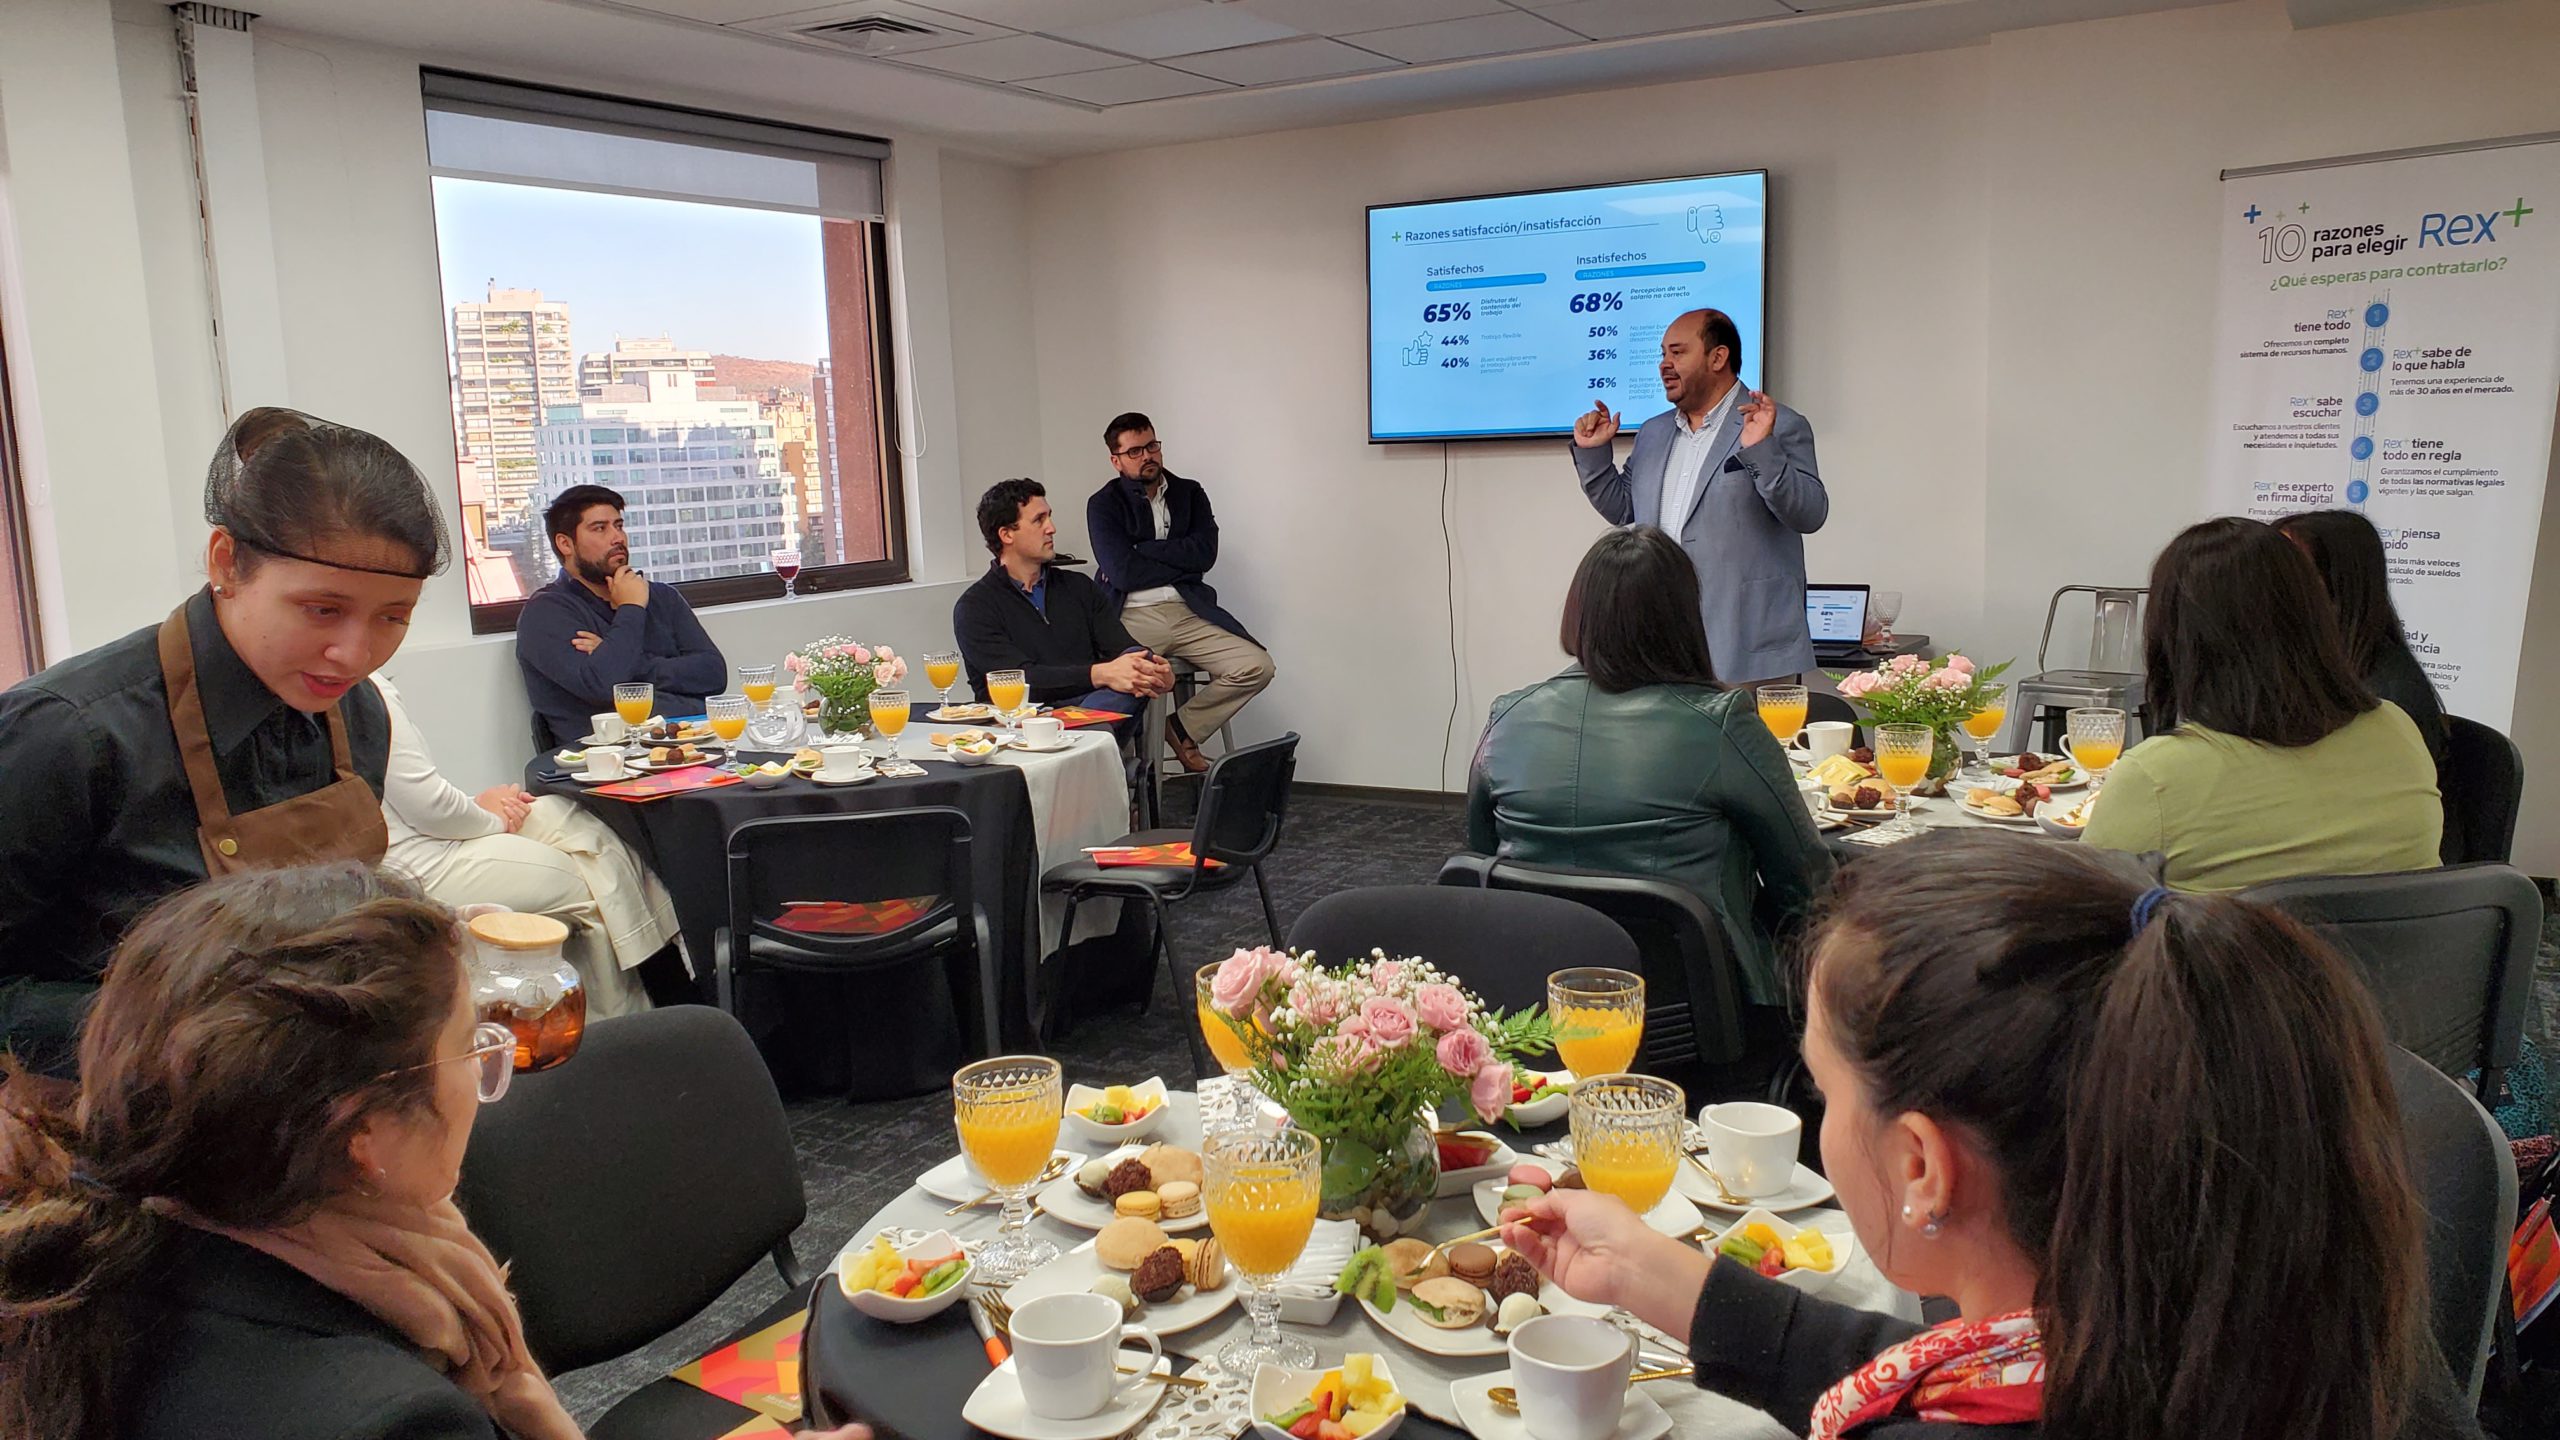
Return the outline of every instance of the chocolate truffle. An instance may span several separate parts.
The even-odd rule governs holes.
[[[1186,1282],[1186,1268],[1180,1253],[1168,1245],[1154,1250],[1139,1265],[1131,1278],[1131,1286],[1140,1299],[1151,1304],[1171,1300]]]
[[[1104,1197],[1116,1201],[1121,1195],[1134,1191],[1145,1191],[1154,1189],[1154,1181],[1151,1172],[1145,1164],[1133,1157],[1122,1161],[1110,1170],[1104,1182]]]
[[[1537,1295],[1541,1283],[1534,1266],[1522,1255],[1516,1252],[1506,1252],[1498,1263],[1489,1285],[1489,1292],[1497,1302],[1517,1294]]]

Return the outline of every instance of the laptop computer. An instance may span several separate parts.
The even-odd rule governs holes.
[[[1834,661],[1846,659],[1862,651],[1869,606],[1870,588],[1867,584],[1808,584],[1805,593],[1807,623],[1817,660]]]

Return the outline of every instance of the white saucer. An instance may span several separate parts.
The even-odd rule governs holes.
[[[1779,1194],[1751,1198],[1739,1205],[1724,1202],[1718,1195],[1714,1184],[1697,1166],[1684,1163],[1679,1169],[1674,1188],[1704,1209],[1737,1216],[1755,1208],[1783,1213],[1823,1204],[1835,1197],[1836,1191],[1829,1181],[1808,1166],[1798,1163],[1789,1186]]]
[[[917,1177],[915,1184],[926,1193],[949,1204],[957,1204],[975,1199],[986,1192],[990,1186],[964,1155],[955,1154]],[[1081,1151],[1061,1148],[1053,1153],[1052,1164],[1062,1158],[1069,1167],[1069,1173],[1089,1157]]]
[[[819,785],[835,787],[851,786],[866,783],[876,778],[876,772],[866,769],[848,777],[832,777],[820,772],[809,773],[806,778]]]
[[[1135,1428],[1151,1414],[1170,1386],[1143,1383],[1130,1386],[1121,1401],[1092,1416],[1078,1420],[1051,1420],[1033,1416],[1024,1402],[1014,1362],[1011,1358],[990,1373],[965,1403],[961,1418],[979,1429],[1008,1440],[1110,1440]],[[1158,1358],[1154,1371],[1159,1374],[1170,1368],[1170,1361]],[[1145,1357],[1145,1350],[1123,1351],[1123,1356]]]
[[[1071,1172],[1039,1191],[1035,1198],[1049,1217],[1082,1229],[1098,1231],[1119,1217],[1112,1203],[1088,1195],[1076,1185]],[[1156,1218],[1157,1225],[1171,1235],[1201,1229],[1208,1224],[1205,1205],[1190,1215],[1176,1219]],[[1143,1143],[1124,1145],[1105,1153],[1101,1158],[1115,1166],[1121,1159],[1139,1156],[1148,1146]]]
[[[566,777],[573,782],[585,785],[603,785],[636,778],[640,772],[629,772],[619,776],[601,778],[589,776],[580,770],[566,772]]]
[[[1245,1283],[1230,1265],[1226,1282],[1214,1291],[1202,1292],[1186,1284],[1170,1302],[1146,1303],[1130,1323],[1143,1325],[1163,1337],[1203,1325],[1225,1313],[1241,1296]],[[1121,1274],[1100,1264],[1093,1241],[1088,1240],[1009,1287],[1003,1297],[1016,1310],[1031,1299],[1053,1294],[1085,1292],[1106,1274]]]
[[[1505,1384],[1516,1389],[1518,1383],[1507,1369],[1451,1382],[1450,1395],[1461,1427],[1478,1440],[1528,1440],[1530,1432],[1519,1413],[1501,1411],[1487,1398],[1491,1389]],[[1672,1431],[1672,1422],[1666,1411],[1645,1393],[1646,1386],[1629,1386],[1612,1440],[1656,1440]]]
[[[1642,1217],[1648,1226],[1661,1233],[1674,1236],[1686,1235],[1703,1223],[1703,1217],[1697,1206],[1675,1188]],[[1501,1207],[1501,1194],[1507,1186],[1506,1178],[1479,1181],[1472,1189],[1476,1208],[1488,1225],[1498,1223]],[[1537,1166],[1553,1177],[1562,1173],[1564,1165],[1531,1155],[1518,1163]]]
[[[592,733],[575,742],[576,748],[591,748],[598,745],[626,746],[635,743],[628,734],[619,739],[608,739]]]
[[[1033,753],[1051,753],[1069,748],[1076,743],[1076,732],[1065,732],[1055,744],[1037,744],[1018,734],[1008,742],[1010,748]]]

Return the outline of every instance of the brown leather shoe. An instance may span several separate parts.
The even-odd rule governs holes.
[[[1166,740],[1187,772],[1196,774],[1206,772],[1210,767],[1210,760],[1172,718],[1168,717],[1165,733]]]

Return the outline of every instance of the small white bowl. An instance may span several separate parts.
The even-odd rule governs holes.
[[[950,747],[944,750],[944,757],[955,764],[964,767],[983,766],[993,761],[1004,747],[996,745],[981,751],[974,751],[959,747]]]
[[[2081,801],[2076,798],[2069,803],[2057,798],[2048,800],[2039,805],[2034,813],[2035,824],[2046,834],[2058,839],[2075,840],[2081,837],[2084,827],[2064,825],[2057,817],[2075,808]]]
[[[1570,1093],[1553,1093],[1537,1101],[1508,1107],[1505,1117],[1524,1129],[1547,1125],[1563,1118],[1569,1109]],[[1574,1078],[1570,1069],[1541,1072],[1523,1070],[1518,1077],[1523,1080],[1531,1080],[1542,1075],[1549,1079],[1570,1083]]]
[[[1306,1370],[1286,1369],[1265,1363],[1257,1368],[1249,1399],[1254,1433],[1263,1440],[1293,1440],[1286,1431],[1269,1423],[1264,1417],[1303,1403],[1326,1372],[1339,1366]],[[1409,1400],[1366,1436],[1366,1440],[1388,1440],[1399,1428],[1410,1408]],[[1398,1384],[1384,1353],[1373,1353],[1373,1370],[1402,1396],[1402,1386]]]
[[[900,1247],[899,1252],[904,1259],[923,1259],[963,1252],[964,1266],[959,1278],[935,1295],[921,1299],[900,1298],[871,1290],[852,1291],[843,1284],[848,1263],[869,1249],[869,1237],[848,1246],[839,1255],[836,1266],[837,1283],[855,1309],[866,1316],[893,1323],[906,1324],[928,1319],[953,1305],[966,1291],[975,1266],[949,1231],[936,1231],[909,1245]]]
[[[786,772],[770,772],[760,768],[745,774],[741,777],[750,788],[760,790],[768,790],[780,786],[790,775]]]
[[[1860,1248],[1853,1231],[1844,1227],[1837,1231],[1792,1223],[1767,1210],[1754,1208],[1736,1219],[1725,1233],[1733,1233],[1754,1222],[1766,1224],[1784,1239],[1805,1228],[1821,1229],[1832,1248],[1835,1264],[1828,1270],[1789,1269],[1776,1279],[1807,1294],[1819,1294],[1831,1287],[1854,1260]]]
[[[1087,1142],[1105,1146],[1115,1146],[1136,1140],[1155,1132],[1167,1111],[1165,1082],[1159,1077],[1150,1078],[1128,1087],[1135,1096],[1150,1103],[1151,1109],[1142,1119],[1118,1125],[1103,1125],[1090,1120],[1081,1112],[1102,1100],[1106,1088],[1078,1084],[1070,1088],[1065,1101],[1065,1119],[1070,1130]]]

